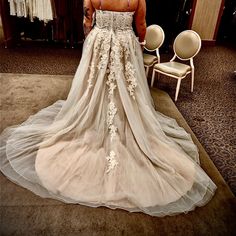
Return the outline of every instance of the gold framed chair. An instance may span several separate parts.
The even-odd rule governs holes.
[[[144,64],[146,72],[146,76],[148,76],[149,70],[155,63],[160,63],[160,58],[159,49],[162,45],[164,41],[165,37],[165,35],[163,29],[158,25],[153,24],[153,25],[148,26],[147,29],[145,39],[146,43],[144,47],[147,52],[156,52],[156,56],[151,54],[145,53],[143,55]]]
[[[193,92],[194,80],[194,67],[193,58],[197,55],[200,50],[201,46],[201,39],[200,37],[195,31],[191,30],[186,30],[177,35],[177,36],[174,41],[173,48],[175,54],[174,55],[172,59],[168,62],[155,64],[153,68],[152,78],[151,83],[151,87],[153,87],[156,72],[162,74],[169,76],[178,80],[177,83],[175,97],[175,101],[177,101],[180,88],[181,80],[185,78],[188,74],[191,74],[191,92]],[[177,58],[183,61],[190,61],[190,65],[189,65],[179,62],[173,61]]]

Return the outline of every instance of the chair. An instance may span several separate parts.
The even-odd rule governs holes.
[[[154,55],[149,54],[145,53],[143,54],[144,64],[144,65],[146,69],[146,76],[148,76],[149,70],[149,68],[153,66],[156,63],[160,63],[160,58],[159,49],[162,45],[164,41],[165,35],[163,29],[158,25],[151,25],[147,27],[146,35],[145,37],[146,43],[144,47],[146,51],[151,52],[156,51],[156,56]]]
[[[152,78],[151,83],[151,87],[153,87],[154,80],[155,78],[155,72],[169,76],[178,80],[177,83],[175,97],[175,101],[177,101],[178,96],[180,88],[181,80],[185,78],[188,74],[191,74],[191,92],[193,92],[194,80],[194,69],[193,58],[197,55],[200,50],[201,46],[201,39],[200,37],[195,31],[191,30],[186,30],[182,32],[175,38],[175,40],[173,46],[174,52],[175,54],[172,59],[168,62],[155,64],[153,68]],[[190,66],[179,62],[173,61],[177,58],[176,57],[181,60],[184,61],[190,60]]]

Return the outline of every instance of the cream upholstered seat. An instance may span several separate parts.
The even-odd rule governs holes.
[[[193,92],[194,80],[194,68],[193,59],[198,53],[201,47],[201,39],[200,37],[195,31],[191,30],[185,30],[178,35],[175,40],[174,43],[173,47],[175,55],[174,56],[170,61],[171,62],[159,63],[154,65],[151,84],[151,88],[153,85],[155,77],[155,72],[160,73],[177,79],[178,80],[176,88],[175,99],[176,102],[177,100],[181,82],[181,80],[191,73],[191,92]],[[191,60],[190,61],[190,65],[187,65],[179,62],[173,61],[177,58],[176,57],[183,61]]]
[[[156,52],[156,55],[152,55],[147,53],[143,53],[144,65],[146,69],[146,76],[148,76],[149,68],[153,66],[156,63],[160,63],[160,58],[159,49],[162,45],[165,37],[163,29],[158,25],[151,25],[147,27],[146,36],[145,35],[146,44],[144,47],[147,52]]]
[[[145,66],[147,66],[151,67],[154,63],[158,61],[158,58],[156,56],[149,54],[144,53],[143,56]]]
[[[179,77],[186,76],[188,72],[192,71],[191,70],[191,67],[188,65],[177,62],[171,61],[172,62],[168,62],[154,65],[154,68],[157,70],[159,70],[165,73],[174,75]]]

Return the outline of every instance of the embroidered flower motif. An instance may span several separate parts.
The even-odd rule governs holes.
[[[88,90],[93,87],[94,82],[98,75],[99,71],[104,69],[106,81],[108,97],[109,100],[107,110],[107,120],[106,120],[111,142],[113,141],[118,133],[118,128],[115,123],[115,115],[117,114],[118,110],[115,103],[116,101],[114,96],[117,88],[117,80],[122,78],[121,74],[124,75],[128,92],[131,97],[135,100],[135,89],[137,86],[137,81],[134,67],[131,60],[131,51],[130,44],[136,36],[132,33],[132,21],[133,17],[131,13],[128,18],[126,13],[125,15],[120,14],[119,17],[115,17],[110,13],[100,11],[96,11],[96,25],[94,28],[93,38],[88,42],[94,43],[92,54],[92,59],[88,77]],[[107,173],[108,173],[118,165],[115,152],[113,150],[109,150],[109,156],[105,157],[108,162]]]
[[[107,62],[109,58],[108,58],[110,47],[110,37],[108,35],[104,34],[103,33],[102,42],[103,40],[102,45],[100,51],[99,57],[100,59],[97,67],[98,67],[99,70],[103,69],[107,63]]]
[[[114,123],[114,119],[116,112],[117,114],[117,109],[114,102],[112,101],[111,101],[108,106],[107,119],[108,128],[111,136],[111,141],[113,140],[116,135],[116,133],[118,129],[113,123]]]
[[[111,47],[110,45],[111,37],[110,39],[110,34],[105,34],[102,32],[97,32],[96,35],[96,39],[94,43],[92,60],[90,66],[89,77],[87,81],[88,82],[87,93],[89,90],[93,85],[93,81],[95,78],[98,71],[106,67],[107,64],[109,59],[109,51]],[[97,31],[96,28],[92,31]],[[87,37],[92,37],[92,35],[91,35]]]
[[[110,49],[110,44],[108,43],[104,45],[104,49],[105,51],[109,51]]]
[[[109,85],[109,90],[108,88],[109,94],[108,96],[111,97],[114,93],[114,91],[116,88],[117,87],[114,82],[110,82]],[[107,84],[108,84],[108,83],[107,82]]]
[[[137,86],[137,81],[135,75],[135,71],[134,67],[129,60],[128,62],[127,60],[125,67],[125,74],[126,80],[128,84],[128,85],[127,89],[131,97],[135,100],[135,92],[134,94],[135,89]],[[126,53],[126,59],[129,58],[128,53],[126,50],[125,55]]]
[[[132,29],[133,16],[133,12],[123,14],[121,13],[115,17],[114,16],[112,12],[106,12],[97,10],[96,13],[96,24],[100,29],[104,29],[117,31],[127,29]]]
[[[104,54],[100,55],[100,60],[97,67],[98,67],[99,71],[100,70],[104,68],[108,58],[107,52],[104,52]]]
[[[112,101],[111,101],[108,106],[107,122],[108,125],[111,125],[113,123],[114,117],[117,111],[117,109],[114,102]]]
[[[118,163],[116,159],[115,158],[116,155],[114,151],[112,151],[114,150],[110,151],[109,156],[106,157],[106,158],[108,162],[108,167],[106,173],[108,173],[118,165]]]
[[[111,138],[110,136],[111,140],[111,141],[115,138],[116,134],[116,133],[118,129],[116,126],[112,125],[110,127],[109,125],[110,134]]]

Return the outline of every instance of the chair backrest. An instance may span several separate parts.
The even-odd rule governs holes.
[[[188,60],[191,58],[192,58],[197,55],[200,50],[201,46],[201,39],[200,37],[195,31],[191,30],[186,30],[182,32],[175,38],[175,39],[173,47],[175,53],[178,58],[184,60]]]
[[[160,48],[164,41],[165,35],[163,29],[158,25],[157,25],[154,24],[147,27],[145,39],[146,41],[145,49],[147,49],[149,51],[154,51],[159,48]]]

